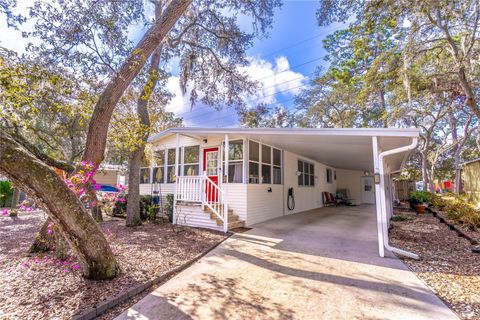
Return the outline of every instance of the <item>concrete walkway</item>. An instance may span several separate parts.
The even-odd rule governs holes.
[[[375,211],[373,206],[325,208],[283,217],[259,224],[247,233],[235,235],[192,266],[173,278],[120,315],[117,319],[408,319],[458,319],[401,261],[392,256],[388,258],[379,258],[377,254]]]

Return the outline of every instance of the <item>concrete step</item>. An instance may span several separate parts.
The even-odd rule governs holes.
[[[231,229],[242,227],[246,226],[245,225],[245,222],[243,220],[239,220],[234,222],[230,222],[228,223],[228,227],[229,231]]]

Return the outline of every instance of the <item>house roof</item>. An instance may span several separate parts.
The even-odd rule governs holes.
[[[185,127],[168,129],[150,137],[147,141],[154,143],[174,134],[180,134],[203,139],[228,134],[232,139],[244,137],[255,140],[293,152],[301,156],[312,159],[333,167],[354,170],[363,170],[373,171],[373,160],[372,137],[377,137],[382,151],[389,150],[410,144],[413,138],[419,137],[419,130],[415,128],[296,128],[191,128]],[[392,170],[399,170],[409,152],[389,156],[389,162]]]

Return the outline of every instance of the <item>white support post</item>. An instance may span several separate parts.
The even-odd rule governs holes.
[[[382,215],[382,206],[380,184],[380,174],[379,159],[378,140],[375,135],[372,139],[373,158],[374,168],[375,192],[376,203],[377,227],[378,243],[379,257],[385,257],[384,248],[383,234]]]
[[[224,173],[223,173],[225,177],[225,184],[228,184],[229,168],[229,138],[228,134],[225,134],[225,152],[224,150],[225,158],[225,166]],[[227,190],[224,189],[224,193],[222,196],[224,197],[223,201],[224,219],[224,232],[228,232],[228,203],[227,198],[228,198],[227,194],[228,194]]]
[[[176,203],[177,201],[178,181],[177,177],[178,173],[179,155],[179,135],[180,134],[176,133],[176,139],[175,158],[175,170],[174,174],[175,180],[174,197],[173,210],[173,216],[172,218],[173,224],[176,224],[177,212],[177,207]]]

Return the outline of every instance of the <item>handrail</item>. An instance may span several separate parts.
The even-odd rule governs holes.
[[[203,193],[204,200],[203,203],[212,210],[213,213],[223,222],[225,220],[221,213],[222,205],[225,195],[225,192],[212,180],[208,176],[204,175],[203,177],[205,182],[206,192]]]
[[[204,173],[202,176],[178,176],[176,182],[175,202],[180,201],[201,203],[202,207],[207,206],[211,211],[223,224],[224,232],[227,232],[228,228],[228,213],[227,194],[222,188]]]

